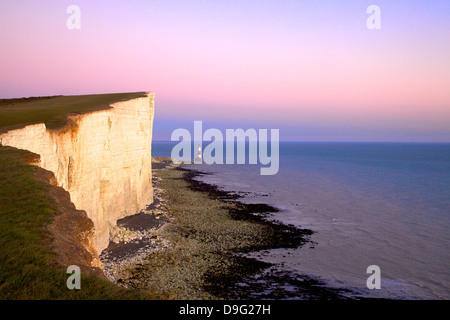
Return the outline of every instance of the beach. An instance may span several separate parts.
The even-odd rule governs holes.
[[[269,218],[278,209],[265,204],[246,204],[239,201],[241,195],[220,190],[217,186],[200,182],[196,178],[204,174],[195,170],[192,166],[182,167],[171,165],[170,159],[154,159],[153,167],[155,202],[139,214],[119,220],[117,224],[119,230],[108,247],[101,255],[106,274],[110,280],[123,287],[147,290],[170,299],[332,299],[345,298],[339,291],[329,289],[315,279],[288,273],[274,265],[246,256],[247,253],[258,253],[277,248],[296,248],[308,242],[312,231],[280,223]]]

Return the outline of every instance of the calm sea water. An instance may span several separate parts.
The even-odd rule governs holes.
[[[215,173],[201,178],[206,182],[217,184],[226,190],[248,192],[244,201],[269,203],[281,209],[273,218],[284,222],[313,230],[312,243],[297,249],[280,249],[272,250],[259,259],[282,265],[286,270],[315,277],[332,287],[351,289],[356,295],[402,299],[450,299],[450,144],[368,143],[319,143],[285,142],[280,144],[280,166],[278,174],[264,177],[259,174],[260,165],[194,165],[197,170]],[[366,288],[367,268],[372,264],[381,268],[381,290],[370,290]],[[174,142],[153,142],[153,156],[169,156]]]

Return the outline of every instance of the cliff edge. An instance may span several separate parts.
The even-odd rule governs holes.
[[[84,211],[93,224],[93,240],[91,246],[99,253],[108,246],[110,228],[115,226],[117,219],[137,213],[148,204],[153,203],[153,195],[151,171],[151,147],[154,112],[154,93],[145,93],[140,97],[113,103],[107,109],[94,111],[89,113],[68,115],[66,125],[57,129],[48,129],[44,123],[32,124],[0,134],[0,138],[3,145],[27,150],[39,155],[34,164],[53,173],[55,185],[62,188],[70,194],[70,199],[77,209]]]

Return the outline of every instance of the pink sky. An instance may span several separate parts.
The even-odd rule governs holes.
[[[5,0],[0,6],[1,49],[0,54],[0,98],[43,95],[144,91],[156,92],[157,116],[166,121],[173,119],[199,120],[210,119],[259,121],[269,125],[272,120],[290,127],[309,125],[342,127],[355,125],[379,130],[404,129],[436,133],[436,139],[450,141],[450,8],[449,1],[436,1],[429,5],[416,1],[378,1],[382,14],[382,30],[366,29],[366,9],[370,2],[344,1],[337,3],[330,1],[261,1],[257,4],[248,1],[15,1]],[[75,3],[81,7],[81,30],[68,30],[66,7]]]

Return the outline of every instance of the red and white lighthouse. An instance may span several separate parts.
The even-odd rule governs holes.
[[[197,160],[201,160],[200,161],[202,160],[202,155],[201,144],[198,144],[198,153]]]

